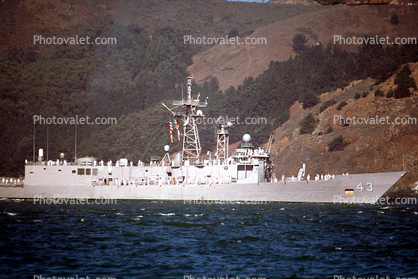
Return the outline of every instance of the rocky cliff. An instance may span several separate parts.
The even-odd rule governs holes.
[[[272,155],[275,166],[274,171],[279,178],[283,174],[287,176],[296,175],[299,168],[305,163],[307,173],[312,177],[318,174],[331,174],[406,171],[406,175],[400,180],[395,190],[391,195],[414,196],[417,192],[411,189],[417,186],[418,176],[418,92],[414,90],[409,98],[398,99],[375,96],[374,91],[380,90],[386,93],[395,88],[394,76],[380,84],[376,85],[374,80],[370,79],[353,82],[348,87],[320,95],[321,101],[336,100],[335,104],[320,112],[321,103],[304,111],[300,103],[295,103],[290,110],[291,116],[287,122],[275,131],[275,141],[272,147]],[[314,116],[316,121],[316,127],[312,134],[300,134],[300,120],[311,112]],[[349,144],[343,150],[330,152],[327,144],[341,134]],[[418,83],[418,63],[411,63],[412,76]],[[348,104],[337,111],[338,106],[343,100]],[[355,98],[356,93],[360,94],[360,99]]]

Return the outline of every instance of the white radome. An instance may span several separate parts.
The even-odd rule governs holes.
[[[242,138],[243,141],[245,142],[249,142],[251,140],[251,136],[248,134],[244,134]]]

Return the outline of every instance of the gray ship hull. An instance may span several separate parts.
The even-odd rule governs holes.
[[[35,176],[26,180],[22,187],[0,187],[0,197],[7,198],[42,199],[50,198],[115,199],[168,200],[181,200],[187,203],[230,203],[240,201],[248,203],[283,202],[347,203],[376,203],[394,183],[400,179],[404,172],[397,172],[345,175],[338,175],[329,180],[310,181],[247,183],[225,183],[214,180],[209,183],[178,183],[167,184],[157,183],[150,184],[130,183],[115,183],[108,185],[98,182],[93,175],[86,176],[57,174],[57,167],[33,166],[27,166],[27,173],[38,171],[43,177]],[[62,165],[60,172],[72,167]],[[126,166],[125,173],[133,173]]]
[[[240,201],[250,203],[283,202],[358,203],[376,203],[405,172],[398,172],[349,175],[316,175],[314,180],[309,181],[309,175],[305,176],[305,163],[295,178],[287,179],[283,176],[279,183],[273,173],[273,165],[269,159],[273,135],[271,135],[265,151],[262,147],[253,148],[250,135],[246,133],[242,139],[241,148],[237,148],[232,155],[228,158],[229,134],[227,128],[232,127],[232,123],[220,123],[217,135],[217,147],[213,159],[209,151],[209,160],[202,160],[197,120],[204,115],[198,108],[207,107],[207,100],[200,103],[199,96],[195,99],[191,96],[192,78],[189,76],[187,84],[187,99],[172,102],[176,109],[172,110],[163,104],[173,116],[183,120],[183,150],[171,162],[168,144],[164,148],[166,154],[163,159],[152,156],[148,164],[138,161],[137,167],[125,158],[120,159],[114,164],[110,161],[106,163],[97,161],[94,157],[77,158],[75,162],[67,163],[62,153],[57,161],[43,161],[43,150],[39,149],[38,162],[26,162],[24,183],[4,181],[0,183],[0,198],[24,198],[50,202],[51,198],[61,203],[64,199],[114,199],[182,200],[186,203],[230,203]],[[171,139],[173,136],[173,127],[170,121]]]

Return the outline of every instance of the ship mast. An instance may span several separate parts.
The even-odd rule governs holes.
[[[232,126],[229,122],[228,124],[224,125],[222,124],[220,128],[217,132],[217,158],[219,162],[219,164],[227,164],[226,160],[228,159],[228,155],[229,137],[229,132],[225,128]]]
[[[189,160],[192,161],[199,161],[201,154],[201,149],[200,140],[198,132],[197,122],[196,121],[198,117],[203,117],[202,111],[196,109],[198,108],[207,106],[207,98],[204,103],[199,101],[200,93],[196,99],[192,99],[191,93],[192,81],[192,77],[188,77],[187,84],[187,99],[177,100],[173,100],[173,105],[176,106],[182,107],[182,111],[178,112],[174,112],[169,109],[175,117],[183,117],[183,148],[182,153],[183,161]],[[167,108],[167,106],[163,105]]]

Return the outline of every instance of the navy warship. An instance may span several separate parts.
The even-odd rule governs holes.
[[[290,202],[345,203],[377,203],[383,196],[405,172],[371,173],[367,174],[317,175],[313,178],[306,174],[305,164],[303,164],[296,175],[276,177],[273,171],[273,165],[270,160],[270,151],[273,140],[272,134],[265,148],[253,148],[250,135],[244,135],[241,145],[229,156],[229,122],[219,125],[217,133],[217,147],[213,159],[209,151],[209,159],[203,160],[200,143],[197,120],[204,115],[200,109],[207,106],[207,99],[201,103],[199,96],[192,98],[191,92],[192,80],[189,76],[187,83],[187,99],[173,101],[174,110],[163,104],[162,105],[176,118],[182,121],[183,148],[172,161],[169,152],[169,146],[165,146],[165,157],[151,157],[149,162],[138,161],[136,165],[124,158],[114,162],[100,162],[93,157],[78,158],[73,162],[67,162],[62,154],[56,161],[44,161],[42,149],[39,153],[38,161],[26,162],[24,181],[13,180],[0,182],[0,197],[5,198],[40,199],[74,198],[93,199],[134,199],[157,200],[181,200],[187,203],[225,203],[242,202],[247,203]],[[171,138],[173,136],[173,128],[170,121]],[[176,120],[175,128],[179,129]]]

